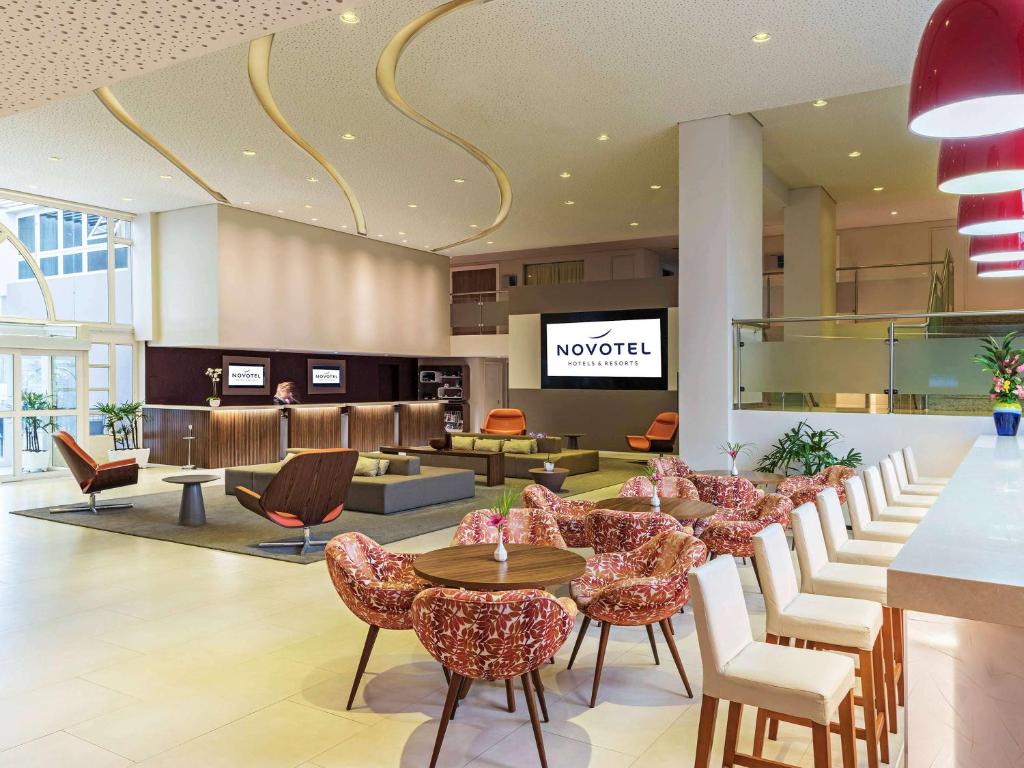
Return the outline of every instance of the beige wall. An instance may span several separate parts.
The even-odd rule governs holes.
[[[449,299],[449,261],[447,257],[230,207],[213,205],[160,215],[160,331],[155,339],[158,344],[205,345],[244,348],[436,356],[450,353]],[[184,320],[189,333],[183,333],[175,326]]]

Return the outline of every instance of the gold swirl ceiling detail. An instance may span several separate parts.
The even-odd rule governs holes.
[[[250,44],[248,52],[248,75],[253,92],[266,113],[282,132],[311,157],[329,174],[345,196],[354,216],[357,232],[361,235],[367,235],[365,219],[360,205],[352,189],[329,161],[314,147],[297,133],[288,122],[274,100],[270,84],[270,61],[274,35],[270,34],[253,40]]]
[[[138,123],[113,94],[109,87],[104,86],[93,90],[99,100],[116,119],[146,143],[158,152],[216,200],[222,203],[230,203],[225,196],[213,188],[167,147]]]
[[[489,155],[468,141],[437,124],[410,105],[398,90],[396,82],[397,67],[402,54],[414,37],[434,21],[464,6],[480,0],[450,0],[413,20],[401,29],[388,43],[378,59],[376,70],[376,81],[381,92],[392,105],[406,116],[438,135],[458,145],[487,167],[495,177],[500,195],[499,209],[492,223],[470,236],[453,243],[432,250],[441,252],[482,238],[494,231],[504,223],[510,211],[512,200],[512,188],[506,171]]]

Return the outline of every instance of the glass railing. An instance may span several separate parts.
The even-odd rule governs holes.
[[[735,378],[734,407],[744,409],[962,415],[985,415],[992,409],[987,392],[992,380],[973,362],[981,338],[1017,331],[1024,333],[1024,310],[965,312],[744,319],[733,321]]]
[[[451,323],[453,335],[478,335],[508,333],[508,291],[480,291],[482,292],[451,293]]]

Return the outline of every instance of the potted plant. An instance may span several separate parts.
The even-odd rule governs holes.
[[[218,407],[221,402],[220,395],[218,391],[218,384],[221,378],[222,372],[222,368],[206,368],[205,375],[211,380],[212,394],[206,398],[207,403],[212,407]]]
[[[1014,349],[1013,345],[1020,333],[1011,331],[999,341],[991,337],[981,340],[982,354],[975,355],[974,360],[985,372],[991,374],[990,400],[993,404],[993,418],[998,436],[1016,436],[1019,427],[1022,411],[1021,400],[1024,400],[1024,349]]]
[[[96,404],[96,410],[104,416],[104,432],[113,438],[114,448],[108,451],[108,459],[112,461],[132,459],[141,467],[147,467],[151,449],[140,447],[139,434],[139,424],[147,418],[143,410],[144,406],[143,402],[126,402],[120,404],[102,403]]]
[[[491,510],[492,514],[488,521],[490,525],[496,528],[498,532],[498,541],[493,557],[498,562],[505,562],[508,558],[508,553],[504,544],[504,525],[513,506],[518,497],[516,489],[507,488],[499,496]]]
[[[795,466],[803,475],[813,475],[830,466],[839,465],[857,468],[862,462],[862,453],[852,449],[844,456],[836,456],[830,449],[831,445],[842,437],[833,429],[813,430],[805,419],[782,435],[756,467],[758,471],[788,475]]]
[[[49,468],[49,447],[43,447],[40,438],[40,432],[51,433],[57,430],[58,426],[54,416],[22,416],[23,437],[22,456],[22,471],[27,473],[42,472]],[[22,411],[32,411],[53,410],[56,404],[49,395],[31,391],[22,391]]]
[[[739,476],[739,471],[736,463],[738,455],[745,453],[749,455],[753,443],[733,442],[726,442],[719,447],[722,453],[730,457],[730,466],[729,470],[731,476]]]

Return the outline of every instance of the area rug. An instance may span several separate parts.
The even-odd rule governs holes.
[[[300,537],[242,508],[234,497],[225,494],[222,486],[203,487],[207,525],[190,528],[177,525],[180,492],[174,491],[136,496],[123,499],[134,504],[132,509],[95,515],[75,513],[52,515],[49,507],[16,511],[11,513],[58,523],[82,526],[112,532],[304,564],[324,559],[322,549],[304,556],[286,548],[262,549],[256,546],[260,541],[280,541]],[[509,478],[504,486],[485,487],[478,478],[476,494],[473,498],[387,515],[371,514],[348,509],[334,522],[313,529],[316,539],[327,539],[342,532],[358,531],[384,544],[455,526],[467,512],[490,507],[507,486],[522,490],[530,481]],[[638,473],[635,465],[619,459],[602,459],[600,471],[567,478],[561,495],[570,496],[621,483]]]

